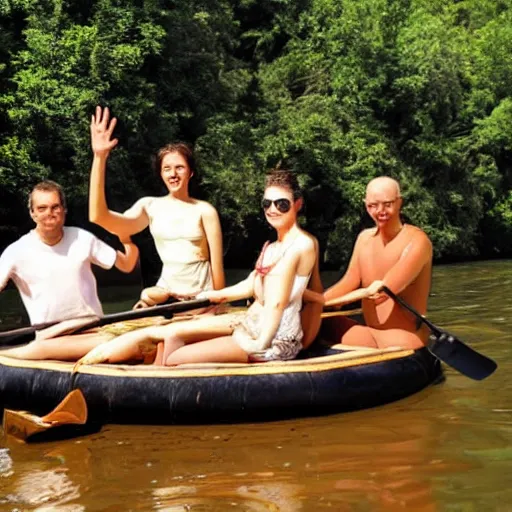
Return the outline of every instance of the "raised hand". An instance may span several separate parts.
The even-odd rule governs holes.
[[[109,152],[118,144],[118,139],[112,139],[112,134],[118,120],[114,117],[110,119],[110,113],[108,107],[103,108],[97,105],[95,115],[92,116],[90,128],[91,136],[91,142],[93,153],[98,156],[108,156]]]

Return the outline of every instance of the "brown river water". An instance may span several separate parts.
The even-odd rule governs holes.
[[[0,443],[0,511],[76,512],[89,511],[155,511],[166,512],[231,511],[403,511],[512,511],[512,334],[510,328],[512,316],[512,260],[435,267],[429,318],[498,363],[498,371],[486,380],[476,383],[445,366],[446,381],[391,405],[353,413],[269,423],[204,426],[132,426],[108,425],[94,435],[69,440],[26,445],[5,437]],[[106,312],[123,309],[129,303],[106,304]],[[9,306],[2,304],[3,319]]]

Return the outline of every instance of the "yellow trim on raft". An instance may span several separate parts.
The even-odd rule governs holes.
[[[78,373],[93,375],[119,377],[141,377],[164,378],[187,377],[209,377],[280,374],[329,371],[334,369],[354,366],[372,364],[407,357],[413,354],[415,350],[392,347],[387,349],[361,350],[352,350],[343,353],[324,356],[303,360],[281,361],[250,364],[228,363],[215,363],[187,364],[174,367],[159,367],[151,365],[116,365],[104,364],[80,366]],[[71,373],[74,363],[54,361],[42,361],[22,360],[0,356],[0,364],[4,366],[65,372]]]

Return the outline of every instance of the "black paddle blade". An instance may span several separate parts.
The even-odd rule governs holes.
[[[497,365],[494,361],[472,349],[454,336],[435,325],[427,319],[401,298],[394,293],[387,287],[383,285],[382,289],[387,295],[404,308],[413,314],[418,320],[426,325],[430,329],[431,333],[429,347],[430,352],[437,358],[466,376],[476,380],[480,380],[484,379],[493,373],[496,369]]]
[[[497,364],[491,359],[477,352],[452,335],[442,331],[439,335],[432,334],[430,338],[429,349],[432,354],[439,359],[464,375],[475,380],[482,380],[491,375],[497,369]]]

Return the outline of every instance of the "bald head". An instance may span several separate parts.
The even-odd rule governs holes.
[[[377,222],[392,219],[392,223],[400,222],[400,212],[402,204],[402,199],[400,193],[400,187],[398,182],[390,177],[383,176],[374,179],[369,182],[366,189],[366,194],[365,201],[367,211],[372,218]]]
[[[390,195],[390,197],[397,198],[401,197],[400,188],[399,182],[392,178],[386,176],[382,176],[373,179],[369,182],[366,188],[366,197],[376,194],[380,195],[381,194]]]

